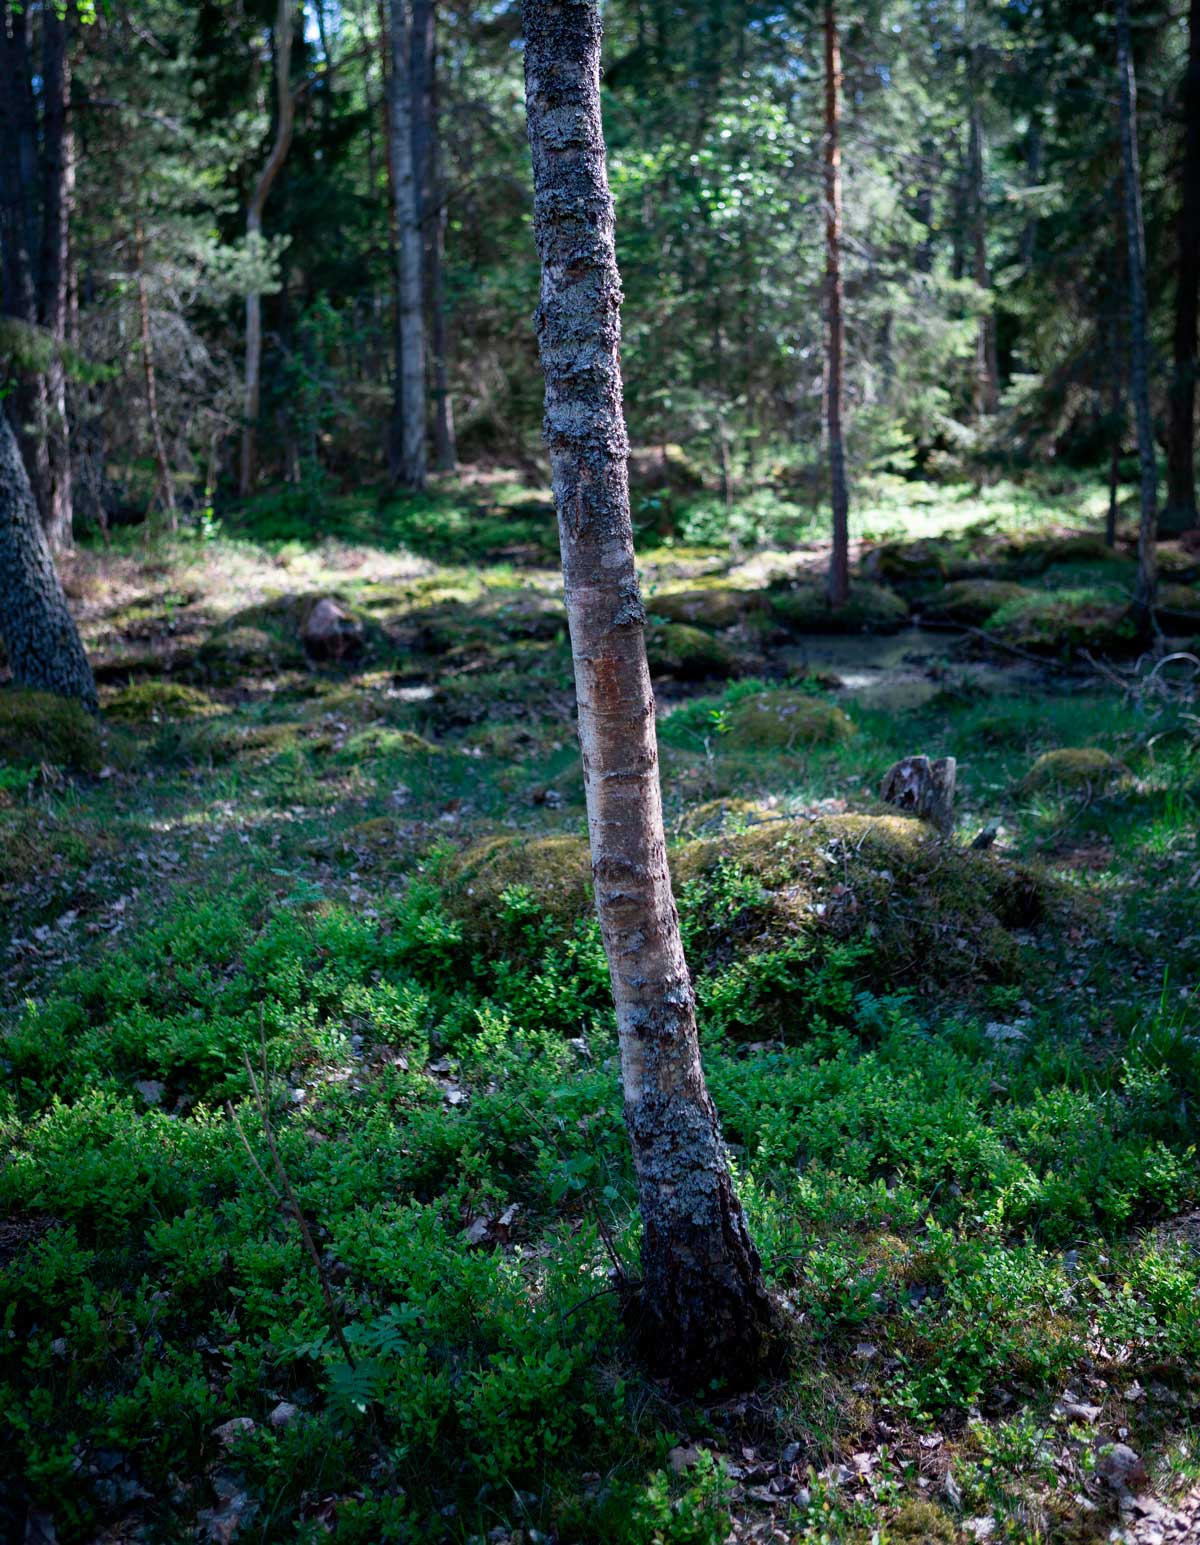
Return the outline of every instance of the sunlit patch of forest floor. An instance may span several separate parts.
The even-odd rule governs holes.
[[[103,691],[102,730],[0,691],[0,993],[0,1533],[24,1540],[459,1540],[595,1542],[1092,1540],[1196,1538],[1200,1390],[1200,1173],[1197,1169],[1200,729],[1186,660],[1154,672],[1130,615],[1131,543],[1104,550],[1095,491],[887,489],[858,522],[850,621],[827,617],[816,528],[767,529],[763,500],[741,514],[742,550],[702,545],[705,513],[638,503],[673,871],[699,1001],[706,1066],[768,1279],[792,1311],[792,1358],[756,1389],[685,1401],[641,1374],[622,1337],[614,1278],[636,1275],[638,1242],[604,962],[588,899],[581,776],[547,495],[491,478],[401,503],[291,491],[264,499],[206,540],[129,535],[79,553],[66,572]],[[959,758],[958,829],[949,844],[876,803],[882,773],[916,751]],[[1165,544],[1163,633],[1185,650],[1200,631],[1200,554]],[[332,659],[317,659],[301,637],[320,599],[337,601]]]

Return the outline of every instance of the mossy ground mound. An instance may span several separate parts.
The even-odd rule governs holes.
[[[944,586],[925,607],[925,615],[933,620],[949,621],[978,626],[987,621],[1003,606],[1021,603],[1033,593],[1017,582],[984,578],[958,580]]]
[[[1190,632],[1200,625],[1200,589],[1178,583],[1160,583],[1156,600],[1156,610],[1160,623],[1165,626],[1174,627],[1184,632]]]
[[[823,699],[793,690],[770,690],[739,698],[724,710],[722,740],[731,749],[759,749],[782,750],[811,745],[831,745],[846,742],[855,732],[854,724],[840,707]]]
[[[764,595],[760,592],[719,585],[714,585],[652,596],[645,600],[649,615],[660,617],[671,623],[683,624],[710,630],[719,630],[737,625],[760,613],[765,606]]]
[[[683,680],[701,680],[707,678],[725,678],[735,673],[739,663],[737,654],[720,640],[700,628],[681,623],[650,624],[646,631],[646,647],[651,672],[657,675],[671,675]]]
[[[1139,633],[1128,604],[1101,590],[1077,589],[1073,590],[1031,592],[999,607],[985,623],[986,630],[999,640],[1034,654],[1061,655],[1086,650],[1107,654],[1126,654],[1138,647]]]
[[[985,546],[983,559],[998,576],[1019,578],[1039,576],[1052,566],[1065,564],[1098,563],[1110,564],[1120,560],[1120,555],[1107,546],[1102,533],[1078,531],[1053,534],[1035,534],[1004,537]]]
[[[1046,903],[1046,883],[1036,869],[941,842],[925,823],[896,815],[845,815],[772,820],[690,840],[670,852],[671,877],[689,920],[693,969],[706,969],[749,947],[756,952],[784,949],[802,943],[861,940],[865,947],[863,974],[882,989],[899,980],[946,983],[1010,980],[1019,969],[1020,948],[1012,933],[1038,921]],[[586,838],[559,836],[537,839],[495,837],[465,851],[453,864],[446,893],[449,910],[461,923],[468,948],[511,948],[502,896],[512,886],[530,887],[545,918],[565,930],[592,907],[590,858]]]
[[[323,594],[281,596],[238,611],[216,627],[199,647],[196,667],[205,678],[220,683],[248,676],[269,676],[283,671],[303,668],[311,663],[303,641],[303,630],[310,615],[321,601],[331,598]],[[362,630],[362,647],[357,653],[357,660],[370,656],[383,657],[396,653],[385,631],[375,619],[362,616],[339,600],[337,604]]]
[[[951,571],[953,552],[943,543],[931,540],[887,542],[868,553],[862,563],[863,573],[869,578],[889,585],[906,586],[921,585],[945,580]]]
[[[24,812],[0,828],[0,899],[11,900],[22,887],[37,884],[50,885],[84,869],[98,857],[113,850],[112,840],[47,818],[40,812]]]
[[[184,733],[184,749],[189,759],[222,764],[238,761],[260,762],[294,751],[329,751],[333,743],[332,734],[301,722],[273,722],[247,723],[228,718],[198,721]]]
[[[526,590],[492,590],[470,600],[450,599],[409,611],[400,620],[400,635],[411,638],[419,652],[440,655],[456,650],[473,650],[498,646],[511,641],[551,641],[567,635],[566,611],[560,598]]]
[[[835,611],[830,606],[823,586],[812,581],[774,592],[769,598],[771,610],[776,619],[794,631],[804,633],[894,632],[906,625],[909,613],[908,604],[895,591],[869,581],[858,581],[852,585],[846,604]]]
[[[1101,792],[1127,770],[1106,751],[1094,748],[1062,748],[1046,752],[1037,758],[1019,785],[1021,792],[1030,793],[1060,789]]]
[[[0,763],[18,766],[36,766],[43,763],[77,772],[96,773],[102,766],[102,745],[99,724],[77,701],[38,691],[8,687],[0,690]]]
[[[223,712],[222,706],[200,690],[180,683],[155,680],[130,685],[120,690],[105,703],[104,712],[108,718],[124,723],[139,724],[169,719],[182,719],[209,716]]]

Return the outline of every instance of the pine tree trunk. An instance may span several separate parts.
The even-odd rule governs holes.
[[[835,610],[845,604],[849,592],[848,502],[843,431],[844,365],[843,291],[841,270],[842,192],[840,136],[840,103],[842,79],[839,36],[834,0],[826,0],[824,22],[825,88],[825,129],[824,170],[826,217],[826,273],[828,324],[826,409],[832,504],[832,547],[828,583],[829,603]]]
[[[15,684],[79,699],[89,711],[96,712],[97,700],[93,676],[57,575],[17,442],[7,418],[0,412],[0,631]]]
[[[389,460],[392,482],[415,490],[424,487],[426,474],[425,371],[425,336],[423,294],[423,262],[419,196],[414,153],[409,0],[390,0],[392,67],[390,105],[390,142],[395,195],[398,266],[398,296],[396,342],[396,366]]]
[[[982,117],[975,80],[976,67],[973,61],[971,69],[971,103],[968,146],[969,196],[971,214],[971,233],[973,249],[973,278],[978,289],[990,298],[991,285],[987,253],[987,225],[984,174],[984,141]],[[998,369],[994,318],[989,308],[979,318],[976,349],[975,410],[977,417],[995,413],[998,403]]]
[[[74,189],[74,153],[69,111],[71,83],[66,20],[48,6],[42,15],[43,67],[43,201],[42,259],[40,272],[41,322],[55,345],[46,371],[48,503],[43,516],[51,551],[68,551],[73,543],[70,437],[68,415],[65,351],[69,305],[69,228]]]
[[[155,455],[159,483],[172,532],[177,530],[178,525],[173,476],[166,450],[157,401],[157,384],[154,360],[148,296],[145,274],[144,231],[140,217],[135,224],[135,258],[143,373],[148,415]]]
[[[275,140],[251,197],[246,224],[248,241],[253,244],[261,235],[265,202],[290,150],[294,124],[295,99],[290,80],[292,33],[291,0],[278,0],[274,37],[277,114]],[[243,424],[239,478],[239,495],[245,499],[252,492],[257,473],[257,421],[259,413],[262,335],[261,324],[261,296],[253,291],[246,298],[245,369],[243,396]]]
[[[684,1383],[748,1378],[760,1367],[771,1341],[772,1309],[733,1186],[715,1114],[701,1070],[694,1004],[668,872],[660,795],[653,700],[646,657],[643,608],[634,559],[619,356],[621,294],[600,112],[599,77],[601,27],[598,0],[526,0],[523,9],[527,110],[534,171],[534,225],[543,273],[536,325],[546,385],[544,431],[551,458],[575,674],[596,899],[616,1007],[626,1112],[643,1220],[641,1315],[644,1345],[655,1364]]]
[[[1117,19],[1121,147],[1128,256],[1130,327],[1130,377],[1141,472],[1138,570],[1134,604],[1144,614],[1153,607],[1156,587],[1156,528],[1157,476],[1148,380],[1148,332],[1144,235],[1142,213],[1136,115],[1136,85],[1131,44],[1128,0],[1118,0]]]
[[[1176,532],[1194,528],[1200,521],[1197,511],[1195,467],[1195,401],[1197,362],[1198,301],[1200,297],[1200,0],[1190,0],[1188,62],[1181,90],[1183,129],[1182,193],[1178,229],[1179,244],[1173,339],[1173,374],[1170,391],[1167,448],[1167,497],[1162,519],[1163,529]]]
[[[414,149],[427,288],[436,467],[441,472],[453,471],[457,463],[452,397],[449,388],[444,282],[444,255],[446,218],[445,195],[441,174],[440,126],[437,84],[436,0],[412,0],[412,94],[414,118]]]

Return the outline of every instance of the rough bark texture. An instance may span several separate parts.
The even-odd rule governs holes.
[[[840,103],[842,80],[840,45],[834,0],[826,0],[824,27],[825,84],[825,126],[824,171],[826,215],[826,269],[828,342],[827,346],[826,407],[832,502],[832,545],[828,584],[829,602],[834,609],[846,604],[849,587],[848,529],[848,497],[843,430],[843,366],[844,342],[843,293],[841,268],[842,194],[840,135]]]
[[[1167,447],[1167,497],[1162,519],[1163,529],[1177,532],[1195,527],[1200,521],[1197,513],[1195,467],[1195,400],[1197,361],[1198,303],[1200,299],[1200,0],[1190,0],[1188,61],[1182,84],[1183,144],[1181,202],[1178,226],[1178,259],[1173,338],[1173,373],[1170,390]]]
[[[413,137],[413,103],[410,47],[409,0],[390,0],[392,66],[390,84],[390,143],[395,195],[398,277],[395,383],[388,469],[394,482],[413,489],[423,488],[426,476],[425,373],[425,343],[422,236]]]
[[[683,952],[666,859],[653,706],[630,516],[619,351],[621,295],[599,102],[600,20],[597,0],[525,0],[523,11],[527,105],[535,190],[534,223],[543,272],[536,327],[546,382],[544,433],[550,454],[575,673],[596,900],[610,970],[619,1033],[625,1106],[643,1222],[641,1322],[646,1350],[659,1368],[690,1384],[719,1375],[741,1381],[759,1368],[769,1345],[772,1310],[738,1201],[700,1062],[693,994]]]
[[[14,433],[5,416],[0,412],[0,632],[15,683],[79,699],[92,713],[98,709],[94,679],[58,578]]]
[[[254,190],[247,213],[247,236],[252,240],[261,235],[266,200],[289,152],[294,128],[295,97],[291,87],[290,66],[292,39],[292,19],[291,0],[278,0],[274,34],[277,118],[274,142]],[[260,398],[261,347],[261,296],[254,291],[246,299],[245,370],[243,405],[243,426],[239,480],[239,493],[245,498],[251,492],[256,476],[256,430]]]
[[[954,801],[956,785],[956,759],[952,757],[931,761],[925,754],[903,759],[892,766],[885,775],[881,787],[882,801],[935,825],[944,836],[952,832],[954,824]]]
[[[1118,0],[1117,21],[1120,110],[1120,130],[1128,260],[1130,327],[1130,381],[1135,417],[1141,473],[1140,488],[1139,562],[1135,601],[1140,612],[1147,612],[1153,607],[1156,584],[1156,534],[1157,477],[1148,380],[1148,332],[1144,242],[1136,115],[1136,88],[1130,32],[1128,0]]]
[[[74,146],[69,116],[70,70],[66,20],[47,6],[42,14],[42,92],[44,104],[42,128],[43,216],[40,274],[40,321],[55,345],[45,373],[47,485],[47,502],[42,514],[50,547],[57,552],[71,549],[73,538],[70,447],[65,352],[69,304],[69,224],[74,191]]]

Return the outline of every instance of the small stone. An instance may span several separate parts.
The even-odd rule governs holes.
[[[332,598],[327,597],[319,599],[308,613],[301,631],[301,638],[306,650],[313,658],[327,660],[342,660],[361,652],[364,636],[363,625]]]
[[[268,1418],[269,1424],[276,1429],[282,1429],[289,1425],[300,1414],[299,1409],[295,1404],[285,1401],[280,1401],[271,1411]]]
[[[232,1418],[213,1429],[213,1434],[224,1446],[229,1446],[240,1436],[253,1432],[256,1428],[256,1424],[252,1418],[245,1416]]]
[[[1134,1450],[1124,1443],[1117,1443],[1103,1449],[1099,1455],[1096,1467],[1097,1474],[1115,1491],[1146,1482],[1147,1474],[1143,1460]]]
[[[139,1080],[134,1083],[134,1087],[148,1106],[156,1106],[160,1104],[164,1096],[166,1087],[164,1083],[158,1080]]]
[[[672,1448],[667,1455],[668,1464],[674,1474],[680,1475],[696,1463],[699,1457],[700,1450],[695,1445],[684,1445]]]
[[[781,1452],[780,1458],[782,1463],[786,1465],[794,1464],[800,1457],[802,1450],[800,1443],[793,1442],[786,1445]]]

